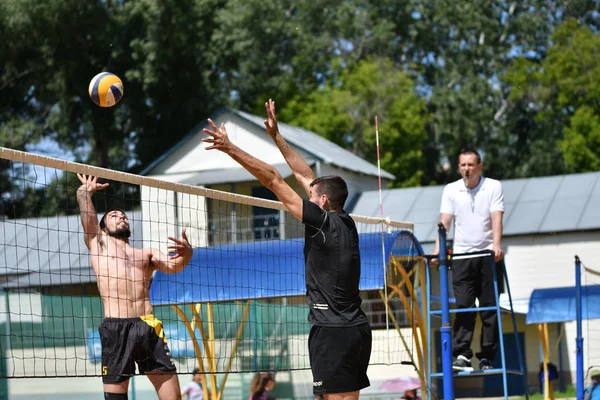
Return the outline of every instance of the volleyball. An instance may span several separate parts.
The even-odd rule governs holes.
[[[90,97],[94,103],[102,107],[112,107],[120,101],[124,92],[123,84],[120,78],[114,74],[109,72],[102,72],[93,77],[90,82],[88,91]]]

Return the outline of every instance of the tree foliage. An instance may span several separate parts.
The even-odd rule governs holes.
[[[547,57],[539,62],[521,59],[508,71],[506,79],[513,83],[512,98],[517,102],[526,102],[537,125],[547,132],[552,142],[559,144],[554,150],[556,156],[554,161],[563,160],[557,164],[563,165],[571,172],[597,171],[600,167],[600,63],[598,62],[600,54],[600,37],[588,26],[583,25],[575,19],[570,19],[560,26],[552,36],[552,44],[548,49]]]
[[[410,186],[419,185],[422,178],[423,154],[421,150],[427,138],[426,127],[428,117],[424,100],[416,95],[413,83],[405,74],[393,68],[390,60],[369,61],[359,61],[351,70],[345,69],[323,87],[312,93],[305,100],[299,97],[292,100],[282,114],[282,119],[320,134],[339,145],[372,162],[376,162],[375,116],[379,117],[381,167],[396,176],[395,186]]]
[[[319,2],[308,0],[284,0],[268,3],[257,0],[2,0],[0,9],[0,145],[29,150],[40,140],[55,142],[78,161],[138,173],[219,106],[227,105],[262,115],[264,100],[275,98],[284,120],[307,127],[375,163],[373,117],[380,116],[383,167],[398,176],[394,186],[442,183],[455,179],[456,155],[466,143],[482,150],[487,175],[502,179],[594,170],[598,168],[598,38],[600,17],[598,0],[536,0],[520,2],[501,0],[397,0]],[[125,82],[125,95],[119,106],[102,110],[88,99],[88,83],[95,74],[108,70],[120,76]],[[0,186],[3,193],[11,192],[11,174],[5,161],[0,164]]]

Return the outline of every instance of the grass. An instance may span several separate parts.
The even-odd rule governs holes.
[[[555,398],[559,399],[560,398],[576,398],[576,391],[575,386],[569,384],[566,388],[565,392],[560,392],[556,391],[554,392]],[[529,399],[532,400],[543,400],[544,398],[543,394],[539,393],[537,393],[529,395]],[[524,400],[527,398],[524,396],[517,398],[519,400]]]

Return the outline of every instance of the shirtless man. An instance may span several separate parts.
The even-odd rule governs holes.
[[[155,249],[137,249],[129,246],[130,226],[126,214],[120,209],[108,210],[99,223],[92,199],[93,192],[107,188],[109,183],[97,183],[97,177],[78,174],[81,185],[77,191],[77,200],[79,205],[86,245],[90,251],[91,264],[96,275],[98,288],[103,302],[105,318],[99,328],[102,347],[102,369],[105,400],[127,400],[129,378],[134,375],[136,362],[140,373],[147,374],[155,388],[160,400],[172,400],[181,399],[181,393],[175,367],[169,352],[161,321],[154,317],[149,297],[149,290],[152,274],[156,270],[169,274],[183,270],[192,257],[192,248],[183,229],[181,240],[169,236],[169,256]]]

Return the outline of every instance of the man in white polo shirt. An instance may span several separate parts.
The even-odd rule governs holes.
[[[489,250],[493,250],[495,260],[499,267],[503,256],[503,251],[501,247],[502,221],[504,210],[504,201],[502,187],[499,181],[481,176],[482,163],[480,155],[475,150],[468,148],[461,151],[459,158],[459,171],[462,178],[446,186],[443,193],[440,214],[440,219],[448,232],[454,220],[455,228],[453,246],[453,254],[474,253]],[[480,307],[496,305],[490,257],[466,257],[453,258],[452,265],[453,287],[457,308],[473,308],[477,297]],[[453,355],[456,359],[453,364],[453,370],[472,371],[471,360],[473,353],[471,346],[476,319],[476,312],[455,313],[453,332]],[[492,369],[491,362],[495,355],[499,343],[497,316],[495,311],[482,311],[481,351],[475,355],[480,361],[479,365],[481,370]],[[439,245],[436,241],[435,255],[439,253]]]

